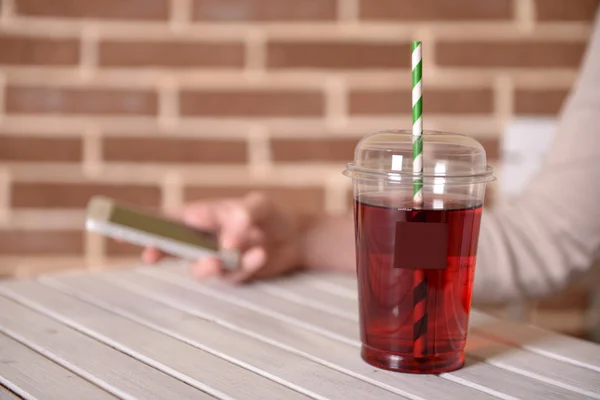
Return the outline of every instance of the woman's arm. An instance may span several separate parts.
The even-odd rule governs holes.
[[[556,139],[539,173],[532,178],[523,194],[513,201],[500,204],[493,212],[484,212],[481,230],[477,268],[475,273],[474,300],[495,302],[518,298],[529,298],[542,296],[565,287],[572,278],[589,269],[600,254],[600,8],[596,16],[596,22],[581,69],[579,78],[563,108],[559,121]]]

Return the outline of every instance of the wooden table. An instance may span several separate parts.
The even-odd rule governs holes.
[[[114,398],[131,399],[362,399],[569,399],[600,398],[600,346],[535,328],[496,319],[474,311],[468,343],[468,361],[463,369],[437,376],[401,374],[375,369],[359,359],[359,348],[355,280],[350,276],[327,273],[298,275],[277,281],[233,288],[218,282],[202,283],[191,280],[179,264],[92,273],[76,273],[46,276],[35,280],[16,280],[0,282],[0,398],[78,399],[83,400]]]

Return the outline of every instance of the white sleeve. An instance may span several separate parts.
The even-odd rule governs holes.
[[[521,298],[533,298],[543,296],[564,287],[575,277],[589,269],[600,256],[600,9],[598,9],[595,24],[582,65],[579,78],[561,112],[556,139],[539,173],[532,178],[523,194],[514,200],[500,204],[491,211],[484,211],[481,228],[473,298],[480,302],[495,302]]]

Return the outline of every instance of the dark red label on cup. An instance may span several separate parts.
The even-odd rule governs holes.
[[[448,223],[426,222],[406,222],[398,221],[396,227],[394,257],[394,267],[413,270],[418,269],[445,269],[447,265],[448,241]]]

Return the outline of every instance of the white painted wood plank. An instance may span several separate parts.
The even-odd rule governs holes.
[[[349,308],[347,305],[349,299],[334,295],[325,291],[310,286],[303,282],[294,282],[294,277],[290,277],[283,279],[279,279],[275,282],[263,283],[255,283],[253,286],[256,290],[265,292],[277,297],[284,298],[290,301],[298,303],[352,321],[356,324],[358,321],[358,314],[355,309]],[[288,290],[286,283],[291,283],[296,290],[292,291]]]
[[[138,272],[163,279],[176,278],[173,282],[199,290],[209,290],[212,295],[220,295],[227,299],[238,298],[242,301],[239,305],[265,313],[289,323],[298,324],[307,329],[349,344],[355,346],[361,344],[358,340],[358,326],[355,322],[329,314],[329,319],[323,319],[323,326],[317,326],[313,324],[302,324],[302,318],[289,313],[289,307],[286,302],[274,301],[272,296],[254,289],[252,285],[246,286],[231,287],[228,290],[217,282],[201,284],[193,281],[181,268],[169,269],[140,268]],[[303,315],[314,310],[304,307],[297,307],[296,311]],[[338,328],[343,332],[356,331],[352,338],[336,333]],[[119,270],[115,275],[123,276]]]
[[[285,279],[282,278],[282,284],[288,284],[298,286],[298,289],[309,290],[315,290],[322,293],[318,295],[322,297],[323,301],[328,301],[335,302],[336,305],[342,308],[348,307],[348,304],[351,304],[353,308],[358,309],[358,294],[357,289],[355,286],[355,280],[350,280],[352,286],[350,288],[323,279],[319,279],[312,275],[304,273],[300,273]],[[334,298],[340,298],[344,299],[343,303]]]
[[[0,400],[20,400],[23,398],[14,394],[14,393],[10,391],[6,388],[0,385]]]
[[[247,293],[252,291],[249,287],[228,288],[218,288],[192,283],[187,277],[175,275],[163,270],[143,269],[140,272],[169,280],[183,287],[187,287],[196,291],[203,291],[210,295],[218,297],[223,300],[232,302],[240,306],[278,319],[285,323],[299,327],[342,342],[350,344],[354,347],[354,356],[358,360],[359,349],[360,343],[352,332],[353,328],[342,328],[330,327],[335,331],[331,331],[311,322],[311,318],[308,314],[319,313],[313,310],[295,305],[296,309],[285,306],[278,312],[274,312],[270,306],[279,302],[275,299],[269,299],[265,300],[264,296],[252,296],[248,299]],[[478,383],[482,379],[465,379],[460,376],[465,374],[464,370],[454,373],[441,375],[444,379],[451,380],[501,398],[508,399],[514,398],[494,389]],[[327,315],[319,321],[329,321],[332,316]],[[235,293],[227,293],[231,290]],[[395,375],[404,376],[399,374]]]
[[[157,399],[172,398],[191,399],[202,398],[202,393],[184,383],[135,360],[124,354],[94,340],[47,317],[4,297],[0,296],[0,331],[12,337],[48,358],[123,399]],[[5,293],[3,285],[0,285],[0,293]]]
[[[487,338],[476,331],[471,330],[467,344],[467,355],[507,370],[537,379],[552,384],[595,398],[600,399],[600,373],[584,368],[550,358]],[[307,277],[298,276],[299,279],[288,278],[278,279],[266,284],[260,285],[267,287],[266,292],[302,304],[319,309],[318,305],[304,299],[308,298],[315,299],[335,305],[326,310],[343,316],[349,313],[358,319],[357,300],[348,296],[334,294],[326,288],[320,291]]]
[[[580,393],[576,393],[561,387],[553,385],[474,360],[469,360],[465,368],[441,376],[483,386],[518,398],[524,395],[528,398],[533,399],[563,398],[568,399],[580,399],[591,398]],[[215,284],[210,287],[222,292],[245,300],[266,309],[275,310],[283,315],[292,316],[297,319],[333,332],[351,340],[358,340],[357,326],[350,327],[340,321],[349,322],[340,318],[338,319],[330,314],[294,303],[282,298],[271,297],[268,293],[252,290],[252,286],[232,287],[220,284]],[[157,271],[161,273],[171,273],[166,271]],[[511,381],[510,386],[504,383]]]
[[[243,366],[252,366],[255,370],[269,378],[275,377],[278,381],[310,396],[332,399],[400,399],[398,395],[320,364],[282,348],[257,339],[231,328],[212,322],[210,318],[194,318],[184,312],[149,298],[140,296],[89,275],[88,276],[70,277],[42,278],[40,282],[103,308],[214,354],[231,360]]]
[[[600,374],[594,371],[550,358],[486,338],[477,332],[471,330],[467,344],[467,354],[474,358],[513,372],[540,380],[552,384],[595,398],[600,399]],[[331,307],[332,312],[341,312],[345,315],[349,312],[358,317],[357,304],[357,299],[336,292],[327,287],[318,288],[314,281],[308,276],[299,276],[298,279],[285,278],[272,281],[264,286],[277,286],[277,290],[266,290],[274,295],[287,294],[281,298],[286,298],[304,305],[305,296],[314,296],[314,292],[321,292],[318,296],[321,301],[335,303],[335,307]],[[313,306],[311,301],[306,306]]]
[[[63,400],[68,399],[116,399],[116,397],[94,385],[25,346],[10,337],[0,334],[0,383],[13,391],[26,398],[38,398]]]
[[[357,304],[358,300],[358,294],[355,280],[352,280],[352,289],[321,278],[317,276],[303,272],[295,275],[298,281],[304,282],[308,286],[316,288],[322,291],[346,298],[353,299]]]
[[[495,341],[485,337],[475,330],[470,333],[467,345],[467,355],[513,372],[532,377],[591,397],[600,399],[600,374],[594,371],[543,356]],[[335,305],[329,308],[332,313],[341,312],[344,316],[349,313],[358,319],[357,300],[348,296],[336,294],[326,288],[320,291],[308,277],[299,277],[299,279],[278,279],[262,286],[277,287],[277,290],[268,289],[266,291],[278,296],[309,306],[314,306],[312,302],[305,302],[305,298],[310,296]]]
[[[494,397],[474,389],[431,375],[416,375],[398,374],[374,368],[360,360],[358,342],[353,346],[318,334],[306,328],[306,324],[293,319],[289,321],[274,317],[267,313],[248,308],[246,302],[223,294],[210,288],[176,276],[168,276],[174,282],[131,271],[119,271],[100,275],[115,285],[199,317],[209,319],[246,334],[283,347],[328,366],[381,386],[412,399],[424,400],[435,399],[461,400],[466,398],[473,399],[490,399]],[[177,285],[178,281],[184,285]]]
[[[466,351],[469,356],[509,371],[536,379],[578,393],[600,400],[600,373],[584,368],[552,359],[489,339],[474,332],[470,332],[467,342]]]
[[[471,315],[471,328],[475,331],[494,339],[522,347],[527,350],[561,361],[600,372],[600,345],[580,339],[549,331],[530,325],[526,325],[507,320],[495,318],[473,309]]]
[[[473,308],[471,312],[470,325],[473,330],[479,333],[487,335],[494,339],[506,342],[512,345],[521,347],[532,352],[567,363],[600,372],[600,345],[595,343],[539,328],[534,326],[497,318],[487,315]],[[338,290],[356,291],[356,277],[352,274],[345,274],[325,273],[320,276],[327,285]],[[182,273],[177,268],[171,267],[169,271],[175,273]],[[314,276],[306,274],[307,281],[314,280]]]
[[[230,399],[306,399],[307,397],[282,385],[190,345],[84,302],[33,281],[17,281],[5,285],[0,288],[9,296],[36,310],[54,318],[62,323],[121,351],[134,358],[150,365],[216,397]],[[159,391],[161,398],[167,397]],[[6,289],[11,289],[10,294],[6,293]]]
[[[305,275],[307,279],[312,280],[317,280],[323,282],[325,282],[345,288],[355,293],[356,293],[357,289],[357,278],[355,272],[348,273],[344,273],[329,271],[315,271],[314,274],[311,270],[311,272],[301,272],[297,275]]]

